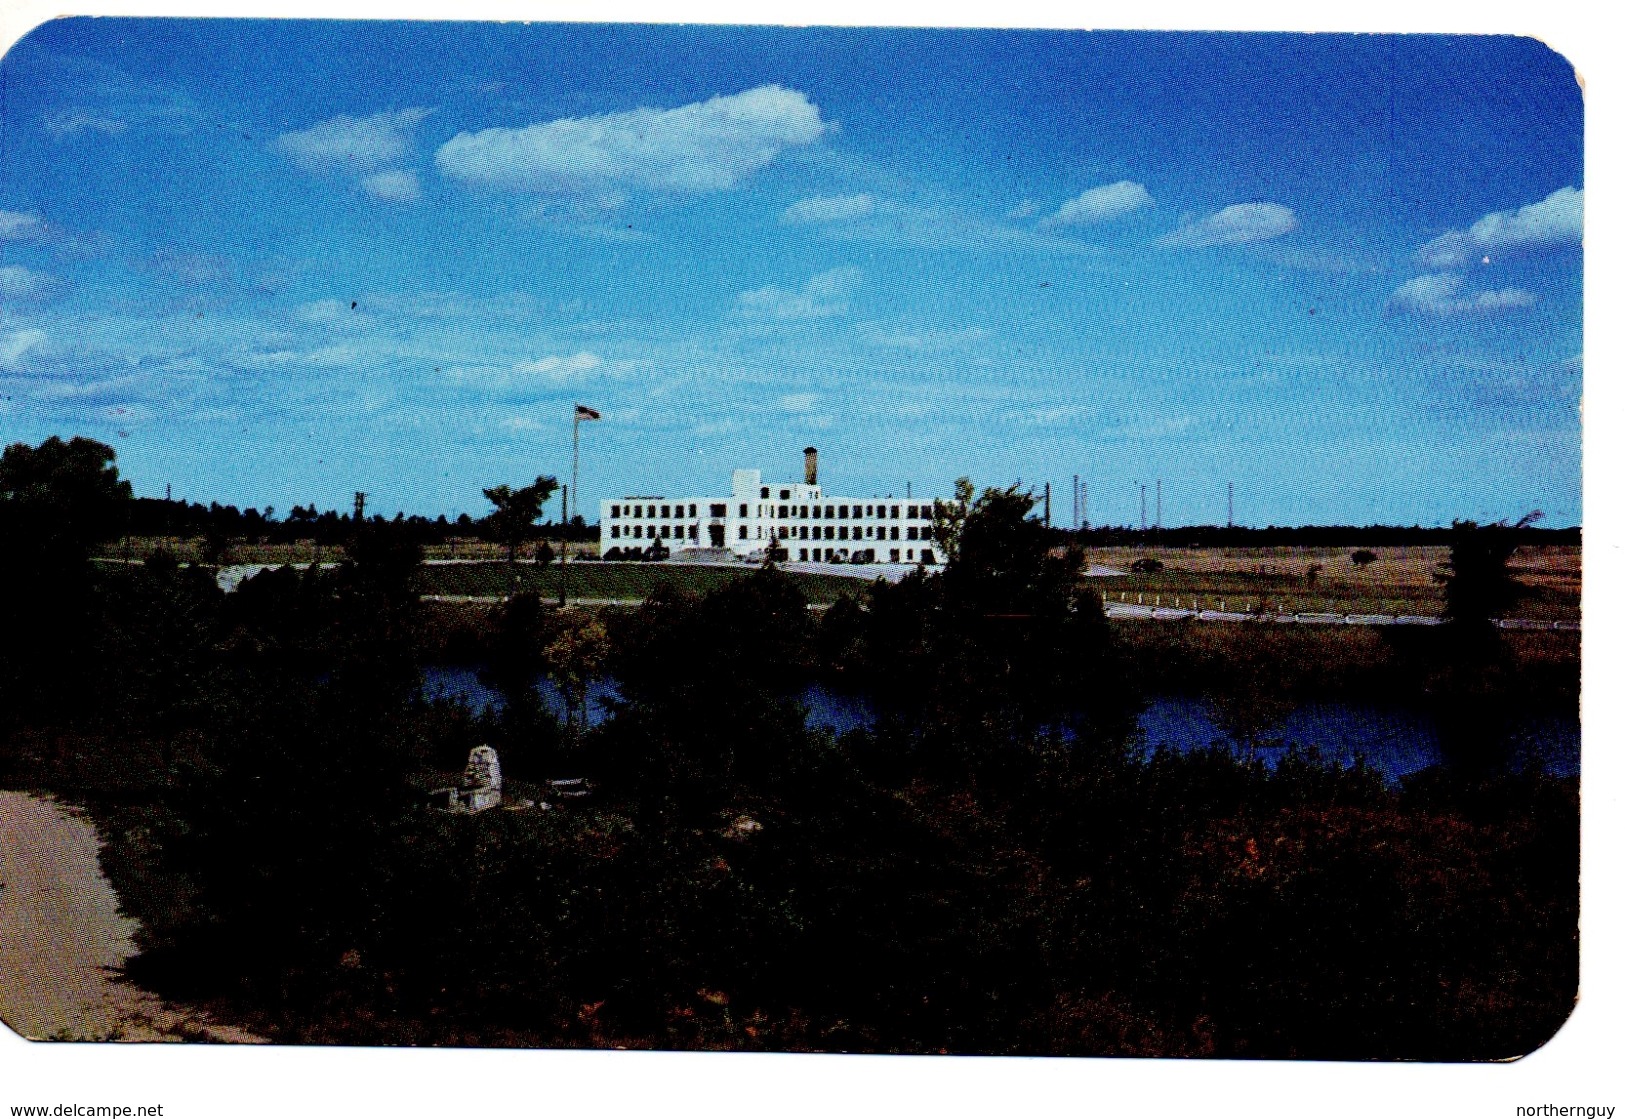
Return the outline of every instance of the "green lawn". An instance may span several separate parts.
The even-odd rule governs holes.
[[[573,599],[596,599],[643,600],[657,587],[665,584],[702,595],[749,573],[753,568],[692,565],[582,562],[569,565],[569,596]],[[513,593],[517,575],[517,589],[557,599],[563,574],[557,563],[538,569],[535,565],[521,563],[510,569],[505,563],[426,565],[419,578],[419,588],[423,594],[447,595],[498,596]],[[856,573],[852,577],[785,572],[813,604],[832,603],[840,594],[859,595],[869,580]]]

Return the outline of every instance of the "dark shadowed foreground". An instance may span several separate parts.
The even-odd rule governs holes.
[[[1079,556],[1055,554],[1027,495],[987,490],[947,544],[946,570],[875,585],[813,618],[798,588],[770,568],[697,597],[662,590],[631,612],[558,611],[524,594],[432,636],[414,592],[418,550],[384,524],[357,525],[344,564],[330,571],[268,570],[225,596],[207,576],[163,559],[96,574],[64,543],[34,558],[77,602],[70,624],[15,602],[0,675],[0,787],[46,788],[86,806],[107,840],[100,864],[139,926],[132,978],[280,1041],[361,1043],[1472,1060],[1522,1055],[1549,1039],[1574,1005],[1578,960],[1578,781],[1509,764],[1506,728],[1539,702],[1571,703],[1578,659],[1548,643],[1538,679],[1498,631],[1467,616],[1390,648],[1379,634],[1319,645],[1311,635],[1259,634],[1126,649],[1078,574]],[[1299,694],[1399,680],[1430,706],[1448,761],[1394,783],[1299,751],[1266,765],[1255,759]],[[1141,694],[1165,657],[1179,657],[1238,748],[1146,754],[1133,735]],[[553,779],[587,777],[595,794],[549,808],[449,816],[426,806],[479,744],[495,747],[514,799],[549,800]],[[422,698],[421,664],[461,648],[506,698],[500,713]],[[884,716],[839,738],[809,727],[798,699],[813,682],[874,697]],[[616,679],[621,702],[596,726],[579,716],[592,680]],[[539,672],[567,699],[562,720],[535,693]]]

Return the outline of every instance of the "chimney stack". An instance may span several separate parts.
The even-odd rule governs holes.
[[[808,486],[817,486],[817,448],[807,446],[804,450],[805,464],[805,481]]]

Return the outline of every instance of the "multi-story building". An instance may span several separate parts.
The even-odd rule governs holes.
[[[674,553],[690,549],[726,550],[741,558],[760,558],[777,539],[791,562],[894,563],[935,565],[941,562],[941,547],[932,539],[933,510],[937,498],[837,497],[824,493],[818,482],[816,448],[805,449],[805,480],[798,483],[763,483],[761,470],[734,470],[728,497],[629,496],[600,502],[600,556],[635,549],[646,552],[657,540]]]

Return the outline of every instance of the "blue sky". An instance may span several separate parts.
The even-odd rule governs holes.
[[[805,444],[820,446],[825,487],[847,494],[947,492],[959,474],[985,484],[1054,482],[1057,521],[1070,520],[1071,476],[1084,475],[1096,524],[1138,520],[1138,483],[1163,479],[1165,524],[1222,522],[1231,481],[1239,523],[1443,523],[1545,512],[1552,526],[1580,523],[1582,106],[1572,68],[1534,40],[1502,38],[99,20],[41,26],[0,64],[0,439],[83,433],[112,443],[138,492],[275,507],[342,506],[361,488],[381,511],[482,514],[481,486],[569,472],[570,409],[579,400],[605,416],[583,430],[581,509],[623,492],[721,493],[735,465],[794,479]]]

